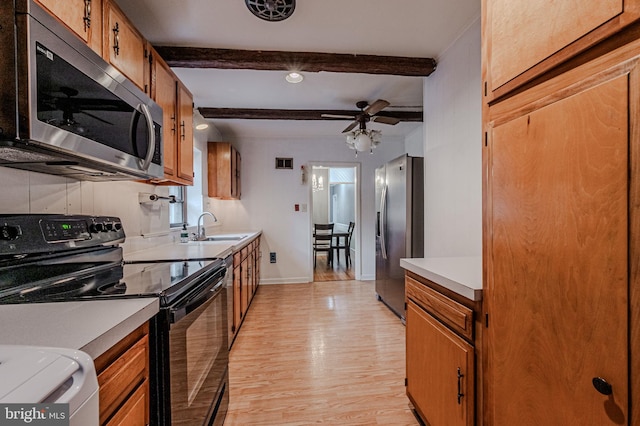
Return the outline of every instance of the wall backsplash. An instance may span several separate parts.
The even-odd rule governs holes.
[[[5,189],[5,197],[0,206],[0,213],[6,214],[29,213],[80,214],[118,216],[122,221],[126,234],[130,237],[169,232],[168,207],[167,202],[159,202],[152,205],[140,205],[138,201],[138,192],[152,192],[161,195],[168,195],[168,188],[137,182],[99,182],[81,181],[57,176],[0,167],[0,179]]]

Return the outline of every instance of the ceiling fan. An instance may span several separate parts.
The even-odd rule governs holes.
[[[397,118],[377,115],[376,114],[391,104],[387,100],[378,99],[370,105],[367,101],[358,101],[355,106],[361,110],[361,112],[355,116],[326,114],[322,114],[322,118],[337,118],[354,119],[354,122],[349,125],[342,133],[346,133],[351,131],[358,125],[360,130],[366,130],[366,123],[370,121],[392,125],[398,124],[401,121]]]

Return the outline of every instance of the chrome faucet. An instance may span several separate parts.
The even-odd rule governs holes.
[[[203,239],[207,236],[204,234],[206,234],[204,226],[204,222],[203,218],[206,214],[207,215],[211,216],[216,223],[217,219],[214,214],[208,211],[204,211],[199,217],[197,223],[197,239]],[[201,226],[201,222],[202,220],[202,224]]]

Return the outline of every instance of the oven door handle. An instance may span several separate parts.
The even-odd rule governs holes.
[[[224,279],[219,279],[206,286],[197,290],[195,295],[189,297],[170,308],[171,314],[171,322],[175,323],[189,314],[204,304],[204,303],[220,294],[224,285]]]

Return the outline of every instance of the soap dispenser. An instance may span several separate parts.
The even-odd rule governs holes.
[[[189,240],[189,235],[187,229],[187,224],[185,223],[183,223],[183,227],[180,235],[180,239],[181,243],[187,243]]]

